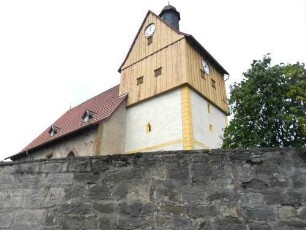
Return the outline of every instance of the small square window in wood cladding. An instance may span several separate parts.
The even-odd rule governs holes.
[[[204,71],[201,69],[200,70],[200,74],[201,78],[205,79],[206,75]]]
[[[156,77],[161,75],[162,73],[162,67],[159,68],[154,70],[154,76]]]
[[[214,88],[216,88],[216,84],[215,80],[211,79],[211,86]]]
[[[148,37],[147,40],[147,45],[149,45],[153,43],[153,37],[151,36],[152,37]]]
[[[137,85],[139,85],[143,83],[143,76],[138,78],[137,79]]]

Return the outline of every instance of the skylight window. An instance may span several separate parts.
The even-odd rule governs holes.
[[[58,133],[59,129],[59,128],[53,125],[52,125],[49,130],[49,132],[48,132],[51,137]]]
[[[82,118],[83,122],[87,122],[91,119],[93,118],[93,114],[94,114],[92,111],[88,110],[86,110],[82,116]]]

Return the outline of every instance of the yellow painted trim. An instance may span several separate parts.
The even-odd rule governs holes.
[[[200,142],[196,140],[192,140],[194,141],[194,144],[200,145],[202,147],[206,149],[212,149],[206,145],[205,144]]]
[[[183,144],[183,149],[186,150],[192,150],[194,145],[193,142],[193,132],[192,121],[191,104],[191,100],[190,91],[189,87],[186,85],[181,88],[181,108],[182,124]]]
[[[130,154],[138,152],[144,152],[149,150],[153,150],[154,149],[163,147],[172,145],[182,143],[183,141],[182,139],[178,139],[178,140],[171,141],[160,144],[155,145],[143,148],[133,150],[126,152],[126,154]]]

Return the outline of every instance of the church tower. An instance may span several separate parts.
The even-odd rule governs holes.
[[[229,74],[198,41],[191,35],[179,31],[180,14],[175,7],[169,5],[164,7],[159,16],[152,12],[148,12],[119,70],[121,75],[119,95],[128,95],[125,134],[124,153],[130,153],[144,151],[205,149],[216,148],[220,147],[222,143],[221,137],[227,122],[227,103],[224,76]]]

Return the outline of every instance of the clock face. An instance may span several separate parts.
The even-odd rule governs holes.
[[[208,64],[203,58],[201,62],[202,66],[202,67],[205,73],[208,74],[210,73],[210,69]]]
[[[156,25],[152,23],[148,25],[145,30],[144,34],[146,38],[150,37],[154,34],[156,27]]]

